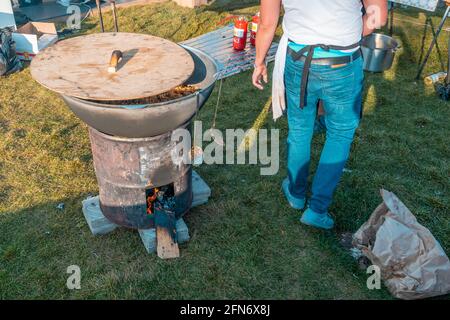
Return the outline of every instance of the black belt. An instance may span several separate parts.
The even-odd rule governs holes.
[[[315,49],[319,47],[326,51],[333,50],[349,50],[357,48],[361,45],[361,41],[349,46],[336,46],[319,44],[306,46],[298,52],[295,51],[288,47],[288,52],[292,57],[296,61],[302,61],[305,63],[304,65],[301,83],[301,87],[300,108],[303,108],[305,106],[307,87],[310,70],[312,64],[325,65],[332,65],[347,64],[352,62],[356,60],[361,57],[361,51],[359,50],[356,51],[351,55],[341,57],[323,58],[313,59]],[[307,56],[304,54],[307,53]]]

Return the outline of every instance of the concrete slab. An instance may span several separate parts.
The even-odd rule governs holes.
[[[207,198],[211,196],[212,192],[210,188],[207,184],[200,176],[196,171],[193,171],[192,176],[193,189],[193,193],[194,199]]]
[[[99,197],[95,197],[89,198],[82,202],[82,210],[85,218],[91,231],[94,236],[99,235],[103,235],[111,232],[115,230],[118,226],[107,219],[102,213],[100,206]]]

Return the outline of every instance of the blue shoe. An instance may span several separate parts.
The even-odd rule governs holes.
[[[304,224],[314,227],[322,229],[329,230],[333,228],[334,226],[334,222],[333,218],[327,213],[325,214],[319,214],[313,211],[309,208],[303,213],[302,217],[300,221]]]
[[[301,210],[304,209],[306,202],[306,200],[304,199],[299,199],[295,197],[290,193],[289,188],[289,179],[287,178],[283,181],[282,185],[282,189],[285,196],[287,200],[291,207],[297,210]]]

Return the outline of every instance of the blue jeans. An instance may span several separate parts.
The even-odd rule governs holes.
[[[362,57],[347,65],[334,68],[330,66],[312,65],[310,72],[305,107],[300,110],[300,86],[304,63],[300,61],[295,62],[288,53],[286,60],[285,75],[285,81],[287,104],[287,113],[289,129],[288,140],[288,157],[287,164],[291,195],[302,200],[306,197],[310,163],[311,146],[317,110],[317,104],[319,100],[323,101],[325,110],[326,140],[312,185],[312,196],[309,203],[310,209],[319,214],[327,213],[332,201],[333,195],[341,177],[346,163],[348,159],[355,132],[359,124],[361,115],[363,82],[364,78]]]

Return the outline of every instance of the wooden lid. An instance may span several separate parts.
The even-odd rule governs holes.
[[[46,49],[34,58],[31,65],[31,73],[34,79],[47,88],[58,93],[87,100],[111,101],[141,99],[164,93],[184,83],[192,74],[194,70],[194,61],[187,51],[176,44],[164,39],[148,35],[128,33],[101,33],[77,37],[62,41]],[[116,50],[120,50],[123,54],[115,72],[108,71],[112,54]]]

